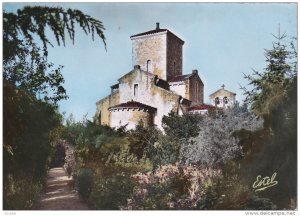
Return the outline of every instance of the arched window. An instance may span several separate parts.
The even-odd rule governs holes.
[[[216,97],[215,99],[215,103],[216,105],[220,104],[220,100],[219,97]]]
[[[138,84],[134,84],[134,96],[138,96]]]
[[[151,72],[152,70],[152,64],[151,60],[147,60],[147,72]]]
[[[226,104],[228,104],[228,98],[226,97],[223,98],[223,103]]]

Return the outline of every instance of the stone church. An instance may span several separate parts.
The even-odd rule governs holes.
[[[218,90],[210,95],[209,96],[210,100],[212,105],[218,108],[229,108],[233,107],[236,101],[235,97],[236,95],[236,93],[229,91],[225,89],[225,85],[223,84],[221,89]]]
[[[121,126],[127,125],[126,129],[134,129],[139,121],[142,121],[145,126],[154,125],[162,129],[161,121],[164,115],[168,115],[172,111],[180,115],[186,112],[198,112],[205,111],[211,107],[211,105],[203,105],[204,93],[203,94],[204,84],[199,76],[198,71],[194,70],[189,74],[183,75],[183,50],[184,41],[167,29],[161,29],[156,22],[156,29],[134,35],[130,37],[132,41],[132,56],[134,68],[131,71],[119,78],[117,83],[111,86],[111,93],[106,97],[100,100],[96,103],[97,107],[95,118],[98,124],[106,125],[117,128]]]

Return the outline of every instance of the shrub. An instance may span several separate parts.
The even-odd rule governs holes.
[[[220,170],[214,170],[210,168],[203,168],[191,166],[167,165],[162,166],[154,172],[142,173],[137,173],[131,176],[138,184],[134,191],[132,199],[126,205],[121,208],[126,209],[137,209],[141,210],[148,209],[154,209],[158,210],[169,209],[197,209],[197,203],[202,199],[208,188],[212,186],[213,179],[218,178],[221,176]]]
[[[248,113],[242,113],[238,114],[231,111],[227,111],[222,115],[215,118],[206,117],[198,123],[200,130],[198,136],[189,140],[189,142],[184,142],[182,145],[180,157],[182,162],[186,164],[195,164],[209,166],[224,166],[227,161],[241,158],[242,154],[242,149],[239,145],[238,146],[239,142],[238,138],[233,136],[233,132],[242,128],[250,130],[256,130],[262,128],[262,120],[258,119],[253,115]]]
[[[96,181],[90,196],[89,198],[89,202],[95,209],[108,210],[117,210],[121,206],[126,204],[128,198],[130,199],[132,195],[135,184],[130,178],[129,176],[124,175],[120,174],[116,174],[108,177],[102,178],[98,178]]]
[[[3,209],[8,210],[24,210],[31,209],[32,206],[39,193],[42,188],[42,184],[38,182],[32,180],[32,177],[24,176],[16,178],[11,175],[9,175],[7,180],[4,186],[4,189],[3,194],[5,198],[3,201]]]
[[[198,134],[200,129],[199,124],[198,124],[200,120],[201,122],[202,116],[199,114],[184,113],[181,117],[173,112],[170,112],[168,116],[164,116],[162,120],[162,124],[165,131],[167,135],[173,137],[177,138],[181,140],[183,139],[186,140],[192,137],[196,137]]]
[[[140,189],[138,190],[136,195],[137,201],[135,204],[135,209],[152,210],[164,210],[169,208],[167,203],[171,203],[175,197],[173,190],[173,182],[171,179],[161,183],[156,183],[158,182],[149,185],[146,190],[144,189]],[[143,192],[145,193],[146,192],[147,193],[145,198],[143,199],[139,199],[143,202],[138,202],[139,200],[138,195],[142,195],[143,197]]]
[[[78,191],[81,197],[86,200],[89,196],[91,192],[92,188],[94,184],[94,175],[92,170],[91,169],[83,168],[85,169],[80,169],[78,175],[77,179],[78,183]]]

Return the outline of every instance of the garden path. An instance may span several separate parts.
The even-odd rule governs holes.
[[[81,200],[79,196],[77,191],[71,186],[67,183],[71,182],[71,178],[69,178],[65,171],[62,167],[58,168],[53,168],[49,171],[47,179],[47,187],[45,191],[41,194],[38,200],[33,207],[34,210],[89,210],[88,205]]]

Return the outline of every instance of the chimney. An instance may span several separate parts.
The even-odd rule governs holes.
[[[159,22],[157,22],[156,25],[156,30],[159,30],[160,29],[159,24]]]
[[[140,69],[140,65],[134,65],[134,68],[135,70]]]
[[[192,70],[192,74],[198,74],[198,70],[197,69],[193,69],[195,70]]]

